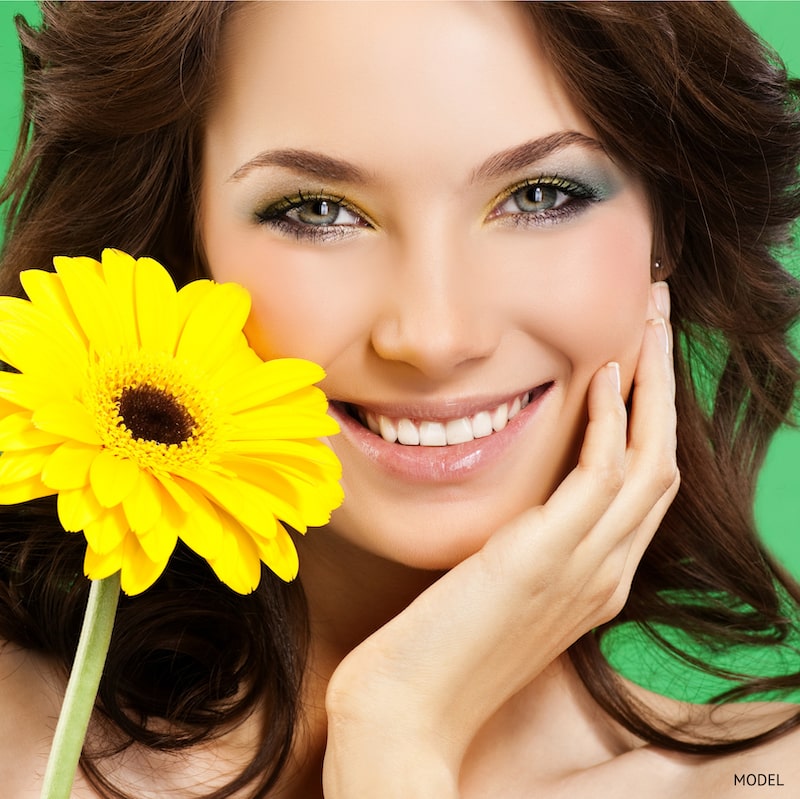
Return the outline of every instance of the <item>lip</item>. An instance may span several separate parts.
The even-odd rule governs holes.
[[[427,483],[456,483],[501,460],[527,427],[535,420],[539,409],[551,393],[555,383],[549,381],[530,389],[533,393],[530,403],[510,420],[504,429],[488,436],[464,443],[445,446],[412,446],[388,442],[364,426],[347,412],[345,402],[331,400],[328,411],[340,424],[342,440],[385,473],[410,482]],[[434,408],[415,405],[368,405],[369,410],[388,411],[392,414],[444,420],[461,417],[492,406],[492,400],[483,399],[464,403],[445,403]]]

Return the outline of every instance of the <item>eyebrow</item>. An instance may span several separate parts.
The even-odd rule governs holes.
[[[283,168],[333,181],[353,183],[369,183],[370,176],[365,170],[348,161],[304,149],[286,148],[263,151],[237,169],[230,177],[230,181],[241,180],[254,170],[270,166]],[[472,173],[471,182],[493,179],[528,166],[563,148],[578,145],[605,153],[602,143],[597,140],[577,131],[562,131],[520,144],[492,155]]]
[[[265,167],[273,166],[285,168],[294,171],[341,182],[364,183],[369,180],[366,172],[350,162],[311,151],[300,149],[289,148],[263,151],[237,169],[228,180],[238,181],[254,170]]]
[[[577,131],[562,131],[523,143],[492,155],[473,173],[471,180],[477,182],[497,178],[528,166],[563,148],[577,145],[604,153],[605,149],[598,140]]]

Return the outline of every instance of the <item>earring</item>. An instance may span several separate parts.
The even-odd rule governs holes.
[[[660,258],[654,260],[653,267],[656,270],[660,270],[662,267],[662,262]]]

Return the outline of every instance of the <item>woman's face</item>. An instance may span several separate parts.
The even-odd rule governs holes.
[[[646,198],[638,183],[611,161],[555,76],[520,5],[501,3],[327,3],[252,4],[237,9],[226,32],[216,100],[208,120],[203,157],[200,230],[212,277],[245,285],[254,297],[248,332],[252,345],[265,358],[291,356],[312,359],[326,368],[325,388],[343,431],[330,442],[343,463],[345,503],[334,515],[324,541],[342,542],[407,565],[445,569],[476,550],[499,525],[547,497],[574,462],[585,426],[585,396],[590,379],[608,360],[620,361],[624,383],[629,386],[648,315],[652,227]]]

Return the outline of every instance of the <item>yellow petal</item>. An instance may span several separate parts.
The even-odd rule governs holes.
[[[320,381],[326,376],[324,370],[316,364],[307,360],[286,358],[266,361],[219,389],[221,401],[229,412],[236,413],[242,410],[259,406]]]
[[[300,439],[321,438],[339,433],[339,426],[332,417],[326,415],[324,409],[316,408],[309,409],[294,407],[289,403],[279,405],[264,406],[258,409],[245,411],[235,415],[231,420],[231,438],[250,438],[253,430],[257,430],[260,437],[267,439],[287,439],[296,438]]]
[[[116,318],[116,323],[121,345],[129,349],[138,349],[139,341],[133,303],[134,289],[134,273],[136,262],[130,255],[119,250],[108,248],[103,250],[101,257],[101,261],[103,277],[111,297],[111,306],[110,311]],[[155,302],[156,298],[150,301]]]
[[[95,429],[94,420],[86,408],[79,402],[72,400],[66,400],[62,402],[51,402],[35,410],[32,416],[33,424],[40,429],[60,436],[87,444],[100,446],[102,442]]]
[[[250,297],[244,288],[233,282],[214,286],[212,291],[205,294],[188,316],[180,336],[176,353],[176,357],[187,360],[202,370],[211,370],[219,363],[224,362],[234,343],[243,339],[242,328],[250,311]]]
[[[259,584],[261,573],[261,563],[257,549],[251,537],[231,519],[229,523],[224,524],[223,545],[219,557],[209,560],[209,564],[222,582],[229,586],[233,590],[241,594],[251,593]]]
[[[157,563],[167,563],[177,543],[178,538],[176,525],[172,524],[170,519],[164,513],[146,533],[137,535],[141,548],[150,560]]]
[[[55,492],[42,483],[38,475],[22,481],[8,484],[0,484],[0,504],[16,504],[51,495]]]
[[[134,488],[122,501],[124,511],[131,529],[137,534],[141,534],[151,529],[161,516],[162,508],[161,496],[164,492],[157,480],[146,471],[139,470],[137,483]]]
[[[92,580],[104,579],[117,572],[122,568],[124,543],[122,541],[119,546],[110,552],[102,554],[93,551],[91,547],[87,547],[84,559],[84,572],[87,577]]]
[[[37,379],[28,375],[5,372],[0,372],[0,398],[6,401],[30,410],[34,410],[50,403],[69,400],[68,396],[63,393],[57,381],[53,380],[51,374],[47,379],[41,378]]]
[[[305,529],[302,518],[292,503],[296,496],[293,486],[283,481],[273,479],[267,486],[255,486],[241,480],[235,480],[206,471],[197,471],[182,475],[185,479],[201,487],[206,494],[219,506],[247,527],[257,530],[263,529],[265,519],[270,514],[277,515],[293,526],[298,525]],[[280,494],[273,495],[270,491],[276,485]],[[266,480],[271,479],[265,475]]]
[[[100,451],[92,463],[89,474],[91,485],[96,497],[101,505],[108,508],[112,508],[122,502],[134,489],[138,480],[139,468],[134,462],[126,458],[119,457],[104,449]]]
[[[31,449],[56,444],[64,439],[60,436],[39,430],[32,425],[30,411],[23,411],[7,415],[0,420],[0,451],[9,451]]]
[[[45,484],[58,491],[83,488],[88,483],[90,468],[99,451],[97,447],[76,442],[70,441],[62,444],[53,452],[42,472],[42,479]]]
[[[86,489],[77,489],[59,492],[57,502],[58,513],[61,524],[67,532],[78,532],[83,530],[86,526],[99,518],[105,511],[99,504],[90,490]]]
[[[62,328],[65,335],[75,337],[75,343],[88,352],[88,342],[72,309],[60,278],[56,273],[33,269],[20,272],[20,281],[31,302],[53,320],[53,323]]]
[[[261,559],[276,575],[285,581],[291,581],[297,576],[299,563],[296,548],[288,532],[279,524],[276,536],[268,539],[258,537],[254,539]]]
[[[26,375],[51,380],[54,374],[60,375],[59,389],[62,393],[73,394],[83,379],[87,366],[87,351],[70,330],[51,318],[27,301],[7,297],[0,299],[0,313],[3,317],[0,323],[0,357]],[[20,304],[12,308],[8,305],[12,300]]]
[[[98,352],[116,352],[124,341],[124,337],[119,320],[115,315],[111,291],[102,279],[99,263],[90,258],[55,258],[54,263],[72,308],[85,335],[91,343],[92,348]]]
[[[107,509],[95,520],[84,526],[83,531],[89,546],[95,552],[101,555],[109,553],[117,548],[129,532],[127,521],[120,507],[112,509]]]
[[[167,564],[167,559],[160,561],[154,561],[149,558],[140,544],[138,538],[134,535],[129,535],[124,541],[123,559],[121,575],[121,587],[123,592],[130,596],[137,595],[151,586],[163,572]]]
[[[52,452],[52,447],[18,452],[11,452],[3,453],[0,457],[0,485],[21,482],[33,477],[39,477],[46,463]]]
[[[214,558],[218,555],[223,545],[223,527],[219,514],[213,505],[198,488],[185,481],[178,481],[191,502],[191,507],[185,515],[183,522],[178,530],[179,536],[192,550],[205,559]]]
[[[143,349],[174,354],[178,336],[177,294],[173,280],[165,268],[153,259],[147,258],[139,258],[136,263],[134,282],[135,309],[139,340]]]

